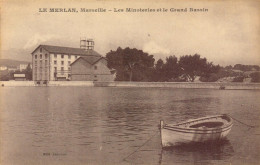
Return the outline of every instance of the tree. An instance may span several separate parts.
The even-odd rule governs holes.
[[[251,79],[252,77],[251,82],[260,82],[260,72],[254,72],[250,74]]]
[[[211,62],[207,62],[207,59],[205,58],[201,58],[200,55],[196,54],[195,55],[191,55],[181,56],[179,62],[179,66],[181,70],[182,76],[183,77],[187,80],[185,81],[189,81],[193,82],[197,76],[201,76],[201,79],[199,80],[206,81],[216,81],[217,79],[216,74],[220,69],[221,67],[218,65],[213,65],[213,63]]]
[[[25,70],[25,75],[27,80],[32,80],[32,70],[30,64],[28,64],[26,69]]]
[[[166,62],[164,66],[163,65],[163,70],[165,73],[165,74],[167,81],[170,81],[178,77],[179,75],[180,68],[179,67],[177,61],[178,63],[178,61],[177,57],[174,56],[170,56],[166,58]]]
[[[243,76],[239,76],[235,77],[232,81],[233,82],[243,82],[243,81],[245,77]]]
[[[162,59],[159,59],[155,65],[156,70],[159,70],[157,71],[162,70],[164,63]]]
[[[179,65],[182,71],[182,75],[185,77],[187,81],[189,81],[193,82],[195,80],[196,76],[200,76],[204,70],[205,71],[207,68],[207,59],[205,58],[200,58],[200,55],[196,54],[192,56],[192,55],[181,56],[179,61]]]
[[[148,81],[152,78],[149,76],[151,76],[150,72],[151,72],[154,65],[154,60],[153,56],[143,52],[142,50],[139,50],[135,48],[132,49],[128,47],[124,49],[123,49],[119,47],[116,51],[112,51],[112,50],[108,53],[106,55],[108,62],[107,66],[111,69],[112,68],[116,69],[117,73],[117,75],[116,80],[121,81],[128,81],[126,80],[133,81]]]
[[[164,65],[165,65],[162,59],[160,59],[156,62],[155,67],[153,73],[154,74],[153,79],[153,81],[164,81],[164,77],[165,77],[163,70]]]
[[[225,69],[230,70],[233,68],[230,64],[229,66],[226,66]]]
[[[236,64],[234,67],[235,70],[248,71],[254,70],[258,71],[260,68],[258,65],[248,65]]]

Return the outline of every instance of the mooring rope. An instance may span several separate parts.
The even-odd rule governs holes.
[[[252,128],[256,128],[260,126],[257,126],[249,125],[235,118],[230,116],[232,119],[242,124]]]
[[[146,144],[157,134],[159,133],[157,132],[154,134],[140,146],[134,151],[128,155],[128,156],[121,160],[126,161],[127,157],[128,158],[135,153]],[[255,126],[247,124],[235,118],[230,116],[232,119],[242,124],[251,128],[256,128],[260,126]]]
[[[146,143],[144,143],[140,146],[133,152],[123,159],[123,161],[127,161],[125,160],[132,155],[145,145],[147,143],[157,134],[159,133],[157,131],[156,133],[152,135],[149,139],[144,142]]]

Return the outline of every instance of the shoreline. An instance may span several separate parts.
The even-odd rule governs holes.
[[[260,90],[260,83],[242,83],[232,82],[234,83],[226,82],[126,82],[120,81],[108,82],[104,82],[82,81],[50,81],[47,85],[45,84],[38,85],[33,81],[0,81],[1,87],[41,87],[62,86],[76,86],[97,87],[134,87],[163,88],[184,88],[197,89],[195,88],[202,89],[216,89],[237,90]]]

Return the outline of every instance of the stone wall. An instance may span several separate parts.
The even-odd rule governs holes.
[[[99,87],[161,87],[180,88],[196,88],[215,89],[260,89],[260,83],[198,83],[192,82],[194,83],[188,82],[124,82],[116,81],[114,82],[94,82],[94,86]]]
[[[14,86],[14,87],[18,87],[21,86],[19,87],[31,86],[94,86],[93,82],[91,81],[51,81],[47,82],[47,85],[46,84],[42,84],[42,83],[39,85],[35,83],[37,82],[31,81],[0,81],[0,85],[3,87]]]
[[[38,85],[33,81],[0,81],[0,84],[2,87],[7,86],[85,86],[106,87],[149,87],[170,88],[195,88],[214,89],[218,89],[222,88],[223,89],[238,90],[242,89],[259,90],[260,88],[260,83],[204,83],[174,82],[129,82],[109,81],[105,82],[81,81],[51,81],[47,82],[47,85]]]

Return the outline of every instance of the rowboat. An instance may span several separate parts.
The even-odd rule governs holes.
[[[204,117],[190,120],[173,124],[165,124],[164,121],[160,120],[160,125],[161,139],[162,147],[166,147],[173,146],[190,143],[193,142],[201,142],[214,141],[223,139],[227,136],[231,129],[233,125],[233,121],[231,117],[225,114],[221,114],[223,115],[217,115]]]

